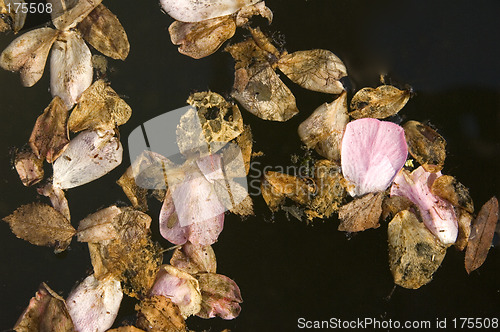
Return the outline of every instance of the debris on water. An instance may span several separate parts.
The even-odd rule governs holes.
[[[433,173],[440,171],[443,167],[446,156],[446,143],[445,139],[429,126],[413,120],[405,123],[403,127],[405,131],[405,135],[408,146],[408,150],[411,155],[419,164],[423,166],[425,170]]]
[[[353,119],[366,118],[370,118],[383,119],[397,114],[407,103],[410,97],[410,91],[406,90],[402,90],[390,85],[381,85],[375,89],[371,88],[364,88],[358,91],[351,100],[351,111],[349,114]]]

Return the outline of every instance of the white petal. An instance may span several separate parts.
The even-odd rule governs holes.
[[[184,22],[197,22],[217,17],[233,14],[243,7],[259,2],[260,0],[160,0],[161,6],[170,16],[179,21]]]
[[[66,301],[67,306],[75,327],[75,331],[80,332],[99,332],[108,330],[112,325],[117,315],[123,295],[120,283],[119,281],[110,276],[102,280],[97,280],[94,275],[90,275],[71,292]]]
[[[51,17],[54,25],[57,29],[62,30],[68,30],[75,27],[78,23],[82,21],[90,12],[102,2],[102,0],[47,0],[48,3],[52,4],[52,8]]]
[[[53,184],[64,189],[73,188],[87,183],[99,178],[112,170],[121,164],[123,149],[118,139],[113,136],[112,132],[106,132],[101,137],[97,132],[91,131],[84,131],[71,140],[63,154],[53,164],[54,175]]]
[[[60,36],[56,41],[52,50],[50,62],[51,70],[51,78],[50,82],[52,97],[59,96],[64,102],[69,109],[77,102],[81,94],[91,85],[93,76],[92,57],[90,50],[78,33],[73,31],[69,31]]]

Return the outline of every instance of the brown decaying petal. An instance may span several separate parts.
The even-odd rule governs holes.
[[[431,281],[434,273],[440,265],[446,253],[446,248],[439,241],[414,214],[405,210],[395,216],[388,226],[389,263],[395,284],[408,289],[417,289]]]
[[[228,320],[236,318],[239,314],[241,310],[240,303],[243,302],[239,288],[233,280],[223,275],[212,273],[201,273],[196,275],[200,285],[202,297],[201,309],[196,315],[203,318],[212,318],[218,316],[224,319]]]
[[[76,1],[72,0],[47,0],[47,2],[52,4],[52,10],[51,15],[52,21],[55,27],[60,30],[68,30],[73,28],[80,22],[97,6],[103,1],[101,0],[80,0]]]
[[[384,196],[383,191],[378,193],[369,193],[362,197],[354,199],[353,201],[341,207],[339,211],[339,218],[341,222],[338,228],[339,231],[354,232],[363,231],[370,228],[377,228],[380,226],[379,221],[382,211],[382,203]]]
[[[472,214],[471,214],[465,210],[458,208],[458,234],[456,243],[454,245],[458,250],[463,251],[466,247],[468,243],[470,237],[471,231],[471,226],[473,218]]]
[[[237,12],[236,17],[236,25],[239,27],[246,25],[253,16],[259,15],[268,20],[268,23],[271,24],[273,19],[273,14],[271,10],[265,5],[265,1],[261,1],[255,4],[246,6],[242,8]]]
[[[375,89],[371,88],[363,88],[356,93],[352,99],[350,105],[351,111],[349,114],[352,118],[356,119],[369,117],[372,118],[383,119],[396,114],[405,106],[410,97],[410,91],[397,89],[396,87],[389,85],[382,85]]]
[[[211,246],[201,246],[192,244],[188,242],[175,250],[170,261],[170,264],[190,274],[194,274],[208,272],[215,273],[217,264],[215,254]]]
[[[54,186],[50,182],[45,185],[37,189],[38,193],[45,196],[49,198],[54,209],[59,212],[69,221],[71,220],[69,207],[67,199],[66,199],[64,191],[60,187]]]
[[[89,13],[78,25],[78,29],[82,34],[83,38],[96,49],[103,54],[114,59],[126,60],[130,49],[130,45],[125,31],[118,19],[109,9],[102,4],[99,4],[96,8]]]
[[[57,253],[63,251],[68,247],[75,232],[75,230],[64,216],[49,205],[38,203],[31,203],[20,207],[11,214],[2,220],[8,222],[13,232],[17,237],[25,240],[35,245],[44,246],[54,246]]]
[[[43,164],[43,160],[38,158],[30,149],[24,149],[26,150],[17,151],[15,156],[14,165],[23,185],[28,186],[34,185],[42,180],[44,176]]]
[[[485,261],[492,242],[499,215],[499,209],[497,197],[492,197],[489,201],[484,204],[475,220],[474,220],[465,255],[465,268],[468,274],[481,266]]]
[[[17,332],[30,332],[34,331],[45,332],[74,332],[74,326],[64,299],[61,297],[46,284],[42,283],[34,297],[30,301],[28,306],[20,316],[13,329]]]
[[[267,171],[264,176],[261,183],[262,192],[264,199],[271,210],[276,211],[281,204],[283,199],[287,197],[300,204],[307,204],[309,201],[312,195],[316,190],[316,186],[312,181],[283,173],[271,171]]]
[[[473,202],[468,190],[464,185],[457,181],[454,177],[446,175],[442,175],[435,180],[432,184],[431,190],[432,194],[440,197],[448,201],[456,207],[464,208],[467,212],[472,213],[474,212],[474,207]]]
[[[134,208],[144,212],[148,210],[147,198],[147,194],[148,190],[144,188],[139,187],[136,183],[132,166],[130,166],[124,174],[117,180],[117,184],[121,187],[124,192]]]
[[[344,89],[343,85],[340,81],[340,79],[347,76],[346,68],[342,61],[334,54],[330,51],[321,49],[315,49],[313,50],[299,51],[285,55],[279,59],[278,67],[288,78],[302,87],[311,90],[325,93],[338,94],[342,93]]]
[[[147,331],[158,331],[181,332],[185,332],[187,329],[185,321],[181,314],[179,307],[168,298],[164,296],[159,295],[145,298],[134,308],[138,311],[137,325]]]
[[[408,147],[408,151],[415,160],[423,166],[425,170],[434,173],[440,171],[443,167],[446,156],[446,143],[445,139],[430,127],[417,121],[408,121],[403,126]]]
[[[81,242],[91,242],[98,243],[107,240],[112,240],[118,237],[118,233],[114,225],[114,219],[122,213],[121,209],[113,205],[107,208],[98,211],[88,216],[80,221],[77,231],[77,239]]]
[[[38,158],[47,160],[47,162],[52,163],[61,155],[69,142],[68,134],[66,124],[68,116],[68,112],[62,99],[57,96],[55,96],[48,107],[44,110],[43,114],[38,117],[29,140],[29,143],[33,151]]]
[[[11,29],[16,34],[23,28],[25,21],[28,12],[23,12],[23,10],[14,11],[16,4],[23,4],[26,2],[23,0],[0,0],[0,32],[4,32]],[[10,5],[10,11],[7,5]]]
[[[236,28],[235,19],[231,16],[225,16],[194,23],[188,23],[176,21],[170,25],[169,30],[171,40],[174,45],[180,45],[178,49],[180,53],[191,57],[195,59],[200,59],[212,54],[218,50],[222,44],[234,35]]]

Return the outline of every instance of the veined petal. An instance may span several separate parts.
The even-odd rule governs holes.
[[[243,7],[259,2],[260,0],[159,0],[162,7],[170,16],[179,21],[184,22],[197,22],[217,17],[233,14]]]

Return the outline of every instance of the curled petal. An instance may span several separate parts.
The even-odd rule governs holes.
[[[391,188],[391,196],[403,196],[409,199],[418,207],[422,220],[429,230],[444,244],[451,244],[456,241],[458,233],[458,225],[457,218],[452,205],[447,201],[431,193],[430,188],[435,179],[442,175],[440,172],[436,173],[429,173],[421,166],[409,174],[404,170],[398,173]]]
[[[395,176],[405,163],[407,155],[407,147],[403,128],[393,123],[368,118],[353,121],[347,124],[342,142],[341,159],[342,172],[344,176],[354,187],[349,189],[349,193],[353,196],[357,196],[372,192],[383,191],[388,188]]]
[[[204,318],[212,318],[218,316],[224,319],[228,320],[236,318],[239,314],[241,310],[240,303],[243,302],[239,288],[233,280],[223,275],[212,273],[201,273],[196,276],[200,284],[202,297],[201,309],[197,316]]]
[[[159,0],[162,7],[170,16],[179,21],[184,22],[197,22],[209,19],[232,14],[236,12],[245,6],[251,5],[262,0]]]

